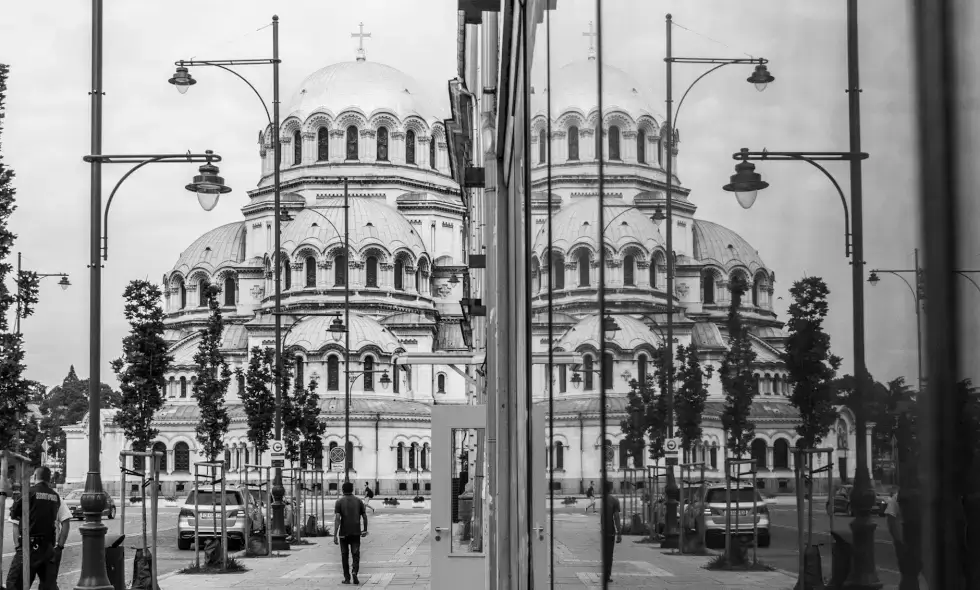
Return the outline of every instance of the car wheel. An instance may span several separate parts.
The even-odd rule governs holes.
[[[770,547],[771,539],[770,534],[766,532],[767,533],[760,533],[758,539],[758,547],[762,548],[766,548]]]
[[[192,540],[190,539],[178,539],[177,546],[179,550],[188,550],[191,548]]]
[[[116,511],[114,506],[113,506],[109,508],[108,513],[108,519],[114,519],[115,517]]]

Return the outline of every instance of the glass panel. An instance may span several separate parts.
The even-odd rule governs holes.
[[[451,487],[452,515],[450,555],[460,555],[482,553],[484,549],[482,533],[483,527],[483,454],[485,450],[485,429],[452,429],[451,434],[451,465],[449,470],[451,477],[448,483]]]

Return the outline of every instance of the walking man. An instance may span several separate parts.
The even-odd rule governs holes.
[[[360,499],[353,495],[354,483],[347,481],[342,486],[343,496],[336,501],[335,508],[335,520],[334,543],[340,545],[342,553],[342,562],[344,578],[342,583],[359,585],[358,577],[360,552],[360,539],[368,534],[368,522],[364,504]],[[363,531],[360,525],[363,519]],[[351,564],[347,563],[350,557]]]
[[[612,494],[612,482],[605,481],[605,487],[606,495],[601,522],[602,540],[603,578],[608,582],[612,582],[611,573],[615,543],[622,543],[620,516],[620,500]]]
[[[33,584],[35,578],[39,579],[39,590],[57,590],[57,569],[68,532],[68,522],[64,523],[56,545],[56,524],[59,520],[59,512],[63,505],[56,491],[50,486],[51,472],[48,467],[38,467],[33,474],[33,484],[29,489],[29,538],[30,548],[29,585]],[[10,511],[10,520],[14,522],[13,529],[16,547],[16,552],[11,562],[5,588],[21,588],[23,572],[23,548],[20,543],[20,520],[22,513],[22,497],[13,502]]]
[[[595,512],[596,501],[594,487],[594,482],[590,482],[590,486],[586,492],[586,496],[590,503],[585,509],[586,514],[591,507],[592,510],[594,514]]]
[[[375,510],[372,505],[371,507],[371,502],[374,496],[373,490],[369,487],[369,483],[365,482],[363,494],[365,499],[364,502],[366,508],[370,508],[374,514]]]

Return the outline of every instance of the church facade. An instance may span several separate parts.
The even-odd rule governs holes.
[[[447,101],[408,75],[359,55],[356,61],[328,65],[307,77],[286,104],[280,130],[266,129],[259,134],[260,181],[243,206],[241,220],[210,231],[190,244],[162,277],[168,339],[175,362],[167,378],[166,405],[155,417],[160,434],[154,448],[165,452],[164,494],[181,494],[193,485],[193,463],[200,460],[194,430],[201,414],[191,394],[195,377],[193,360],[207,316],[202,285],[217,284],[226,324],[221,348],[231,368],[246,368],[252,348],[274,347],[274,257],[281,256],[283,348],[297,359],[296,378],[304,382],[315,379],[326,430],[321,467],[331,469],[328,449],[344,445],[345,388],[349,379],[351,434],[346,456],[357,488],[368,482],[382,495],[428,493],[431,470],[431,406],[438,404],[468,404],[474,397],[467,374],[455,366],[394,364],[399,355],[466,352],[460,302],[465,274],[479,272],[464,265],[467,229],[458,180],[452,177],[446,138]],[[649,97],[622,71],[604,65],[606,102],[600,126],[598,109],[577,88],[594,75],[595,64],[584,60],[567,65],[535,98],[550,96],[550,124],[543,103],[535,106],[531,157],[536,235],[532,261],[533,340],[536,352],[557,351],[576,355],[577,363],[553,367],[535,365],[534,396],[545,404],[550,380],[554,395],[554,434],[543,433],[558,493],[578,494],[600,477],[601,461],[607,461],[611,479],[623,480],[650,461],[642,456],[627,457],[619,424],[623,418],[629,381],[652,371],[652,351],[663,338],[666,297],[675,297],[674,334],[679,344],[697,346],[703,362],[718,367],[727,345],[725,323],[731,279],[740,273],[752,287],[741,312],[752,327],[759,395],[752,410],[758,433],[752,448],[765,487],[774,491],[791,489],[796,416],[779,353],[784,340],[783,327],[771,307],[776,277],[753,247],[729,228],[695,217],[697,206],[678,178],[674,180],[675,291],[666,293],[664,228],[652,219],[664,201],[665,158],[662,126]],[[606,359],[598,358],[596,142],[600,140],[607,155],[604,204],[607,300],[619,326]],[[246,464],[270,464],[247,440],[245,418],[234,381],[226,398],[232,423],[225,441],[229,480],[243,479]],[[717,373],[711,380],[702,441],[689,459],[706,462],[711,478],[720,478],[725,444],[720,422],[723,395]],[[103,415],[104,482],[112,490],[119,480],[119,466],[109,458],[130,447],[106,410]],[[85,481],[88,429],[84,423],[68,428],[68,483]],[[273,147],[276,136],[281,142],[282,249],[274,254]],[[853,476],[853,418],[844,413],[833,441],[847,477]],[[329,334],[330,312],[343,313],[347,290],[350,300],[349,351]],[[599,379],[606,379],[608,423],[606,441],[599,435]],[[334,490],[343,474],[335,474],[327,483]],[[349,229],[349,251],[344,248],[344,227]],[[554,293],[549,323],[548,288]],[[346,189],[351,208],[343,207]]]

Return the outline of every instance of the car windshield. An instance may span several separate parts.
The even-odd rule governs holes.
[[[748,488],[744,488],[739,490],[731,490],[731,501],[734,503],[751,503],[754,497],[758,503],[763,503],[763,499],[755,490]],[[706,503],[711,504],[722,504],[726,503],[726,490],[722,489],[712,489],[707,492]]]
[[[71,500],[80,499],[83,493],[83,490],[74,490],[70,492],[65,496],[65,500]]]
[[[204,505],[221,505],[221,492],[199,491],[199,497],[196,501],[196,491],[191,491],[187,499],[185,504],[190,505],[197,503]],[[243,496],[237,491],[225,491],[225,504],[230,505],[239,506],[243,504]]]

